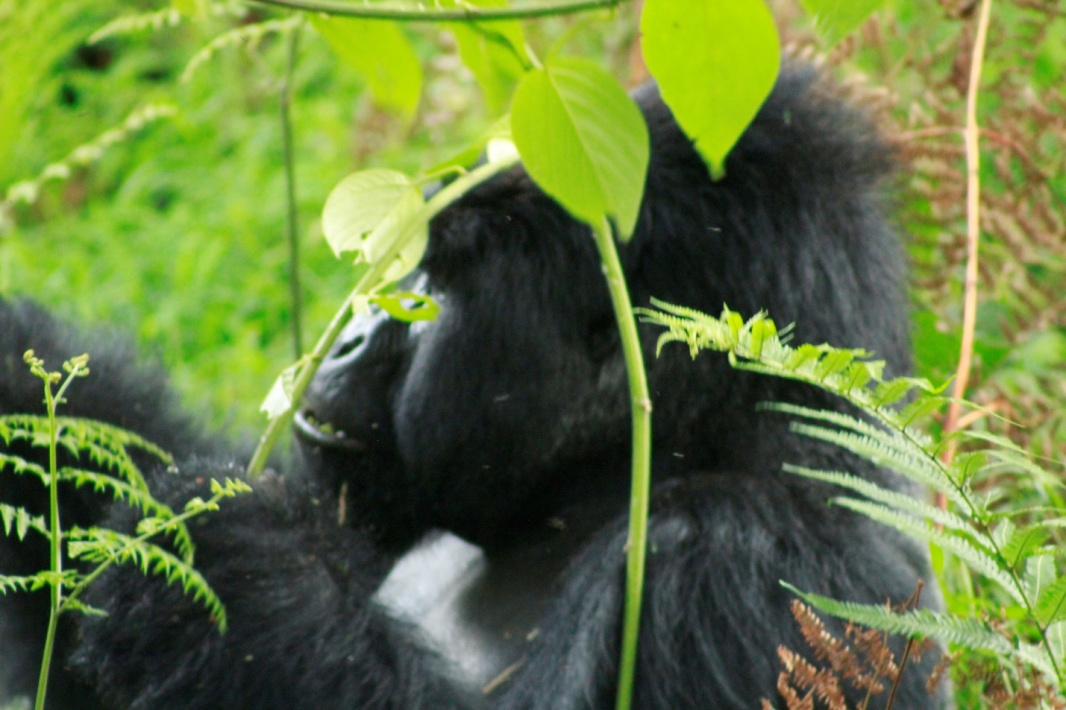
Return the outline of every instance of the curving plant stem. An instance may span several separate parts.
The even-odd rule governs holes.
[[[616,704],[616,710],[629,710],[632,700],[645,566],[650,487],[651,421],[652,404],[646,378],[640,339],[623,272],[609,221],[604,217],[598,225],[593,225],[593,231],[612,301],[625,359],[632,413],[632,469],[629,530],[626,547],[626,591]]]
[[[447,9],[429,9],[422,4],[397,2],[381,2],[369,3],[340,0],[252,0],[256,3],[330,15],[412,22],[476,22],[514,20],[564,15],[615,7],[627,0],[557,0],[553,2],[530,3],[520,6],[479,7],[468,5]]]
[[[270,421],[246,469],[247,478],[254,478],[261,473],[275,444],[290,424],[294,411],[331,346],[352,316],[352,305],[357,298],[371,294],[384,285],[383,276],[419,226],[429,222],[441,211],[471,189],[517,163],[519,158],[515,155],[479,167],[464,174],[435,194],[422,208],[418,215],[406,224],[405,233],[394,240],[391,247],[366,272],[334,316],[310,353],[297,364],[298,371],[290,393],[291,405],[288,410]]]
[[[980,154],[979,149],[980,129],[977,117],[977,103],[990,17],[991,0],[982,0],[980,8],[967,89],[967,119],[965,133],[967,172],[967,261],[964,286],[964,310],[960,354],[950,403],[943,430],[947,436],[959,428],[961,409],[960,400],[965,396],[971,372],[977,312],[977,300],[979,284],[980,200]],[[956,448],[954,441],[950,441],[944,452],[943,460],[949,464],[953,458]],[[939,495],[937,503],[943,508],[947,503]]]

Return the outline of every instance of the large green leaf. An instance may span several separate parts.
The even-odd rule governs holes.
[[[835,43],[855,29],[875,10],[882,6],[885,0],[801,0],[802,4],[808,13],[812,15],[820,32],[828,42]]]
[[[374,20],[334,17],[314,14],[309,16],[312,25],[325,38],[336,55],[364,77],[376,101],[382,106],[408,116],[413,115],[418,103],[422,82],[422,71],[420,62],[405,34],[396,23]]]
[[[580,59],[558,59],[526,75],[516,91],[511,116],[512,135],[527,171],[542,188],[576,217],[590,223],[597,223],[606,216],[614,218],[619,234],[624,238],[632,233],[640,208],[649,157],[649,141],[647,129],[639,110],[614,79],[592,62]]]
[[[641,18],[642,46],[647,66],[658,82],[663,99],[670,106],[678,123],[692,139],[716,178],[723,176],[725,158],[756,114],[773,87],[780,66],[780,45],[773,20],[763,0],[647,0]]]

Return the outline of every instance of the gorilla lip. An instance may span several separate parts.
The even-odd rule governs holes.
[[[338,431],[331,433],[325,430],[311,411],[306,409],[297,411],[294,417],[294,424],[297,434],[302,437],[326,448],[339,449],[355,453],[363,453],[368,449],[364,442],[351,438],[342,431]]]

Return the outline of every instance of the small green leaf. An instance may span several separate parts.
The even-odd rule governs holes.
[[[496,114],[504,110],[518,81],[524,73],[529,63],[521,25],[516,21],[482,23],[454,23],[447,25],[455,36],[460,57],[481,88],[491,111]],[[440,7],[457,7],[468,5],[479,7],[506,7],[506,0],[465,0],[461,4],[456,0],[441,0]]]
[[[325,237],[331,248],[338,257],[345,252],[362,250],[365,239],[403,199],[412,186],[411,180],[404,173],[383,169],[372,169],[355,173],[345,178],[331,191],[324,206],[322,227]]]
[[[692,139],[716,179],[724,176],[726,156],[755,116],[773,87],[780,66],[780,45],[773,19],[763,0],[646,0],[641,19],[642,46],[647,66],[658,82],[662,97],[672,110],[678,123]]]
[[[1054,558],[1043,554],[1042,556],[1030,557],[1026,562],[1026,569],[1024,579],[1030,598],[1038,599],[1054,581],[1056,572]]]
[[[397,292],[392,294],[375,296],[371,300],[392,317],[406,322],[425,321],[433,321],[439,313],[440,307],[432,298],[426,295],[409,292]]]
[[[264,412],[269,419],[273,420],[289,412],[293,408],[292,395],[296,376],[303,364],[303,360],[286,368],[278,376],[260,407],[260,411]]]
[[[1066,622],[1060,621],[1049,626],[1045,633],[1050,649],[1056,660],[1057,664],[1061,666],[1062,661],[1066,655]]]
[[[1005,545],[1001,550],[1002,555],[1012,567],[1017,568],[1034,554],[1048,541],[1049,533],[1040,524],[1030,526],[1024,526],[1014,531]]]
[[[528,174],[550,195],[577,218],[589,223],[597,223],[607,216],[614,217],[619,235],[625,239],[632,233],[639,213],[649,157],[649,139],[647,129],[639,110],[614,79],[592,62],[580,59],[560,59],[526,75],[515,93],[511,121],[513,138]]]
[[[425,201],[418,187],[404,174],[386,169],[372,169],[350,175],[336,186],[327,199],[323,212],[323,230],[328,243],[337,255],[347,251],[359,251],[362,262],[375,263],[396,245],[397,240],[406,240],[384,276],[385,281],[397,280],[415,268],[423,255],[428,239],[428,224],[415,225]]]
[[[1060,577],[1050,584],[1044,589],[1036,601],[1035,615],[1041,624],[1051,624],[1066,619],[1066,577]]]
[[[396,23],[377,20],[369,20],[310,14],[310,20],[312,25],[326,40],[336,55],[364,77],[377,103],[408,117],[414,114],[421,93],[422,77],[421,65],[407,37]]]
[[[831,45],[835,43],[855,29],[874,11],[884,4],[884,0],[801,0],[802,4],[808,13],[814,17],[816,25],[819,31]]]
[[[424,199],[420,190],[412,185],[402,196],[377,227],[364,240],[362,248],[362,259],[369,263],[375,263],[384,258],[387,252],[397,246],[397,242],[403,242],[393,258],[393,262],[382,276],[384,282],[396,281],[415,269],[422,258],[428,243],[428,222],[417,223],[424,205]]]

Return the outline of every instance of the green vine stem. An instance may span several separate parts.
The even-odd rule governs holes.
[[[271,451],[283,432],[287,430],[297,406],[331,346],[352,316],[352,305],[357,298],[369,295],[382,286],[383,276],[419,225],[429,222],[441,211],[471,189],[517,163],[518,159],[516,155],[483,165],[464,174],[435,194],[422,208],[419,214],[408,223],[406,232],[393,241],[392,245],[370,268],[363,276],[332,319],[312,350],[298,365],[298,373],[294,381],[290,397],[292,403],[288,410],[270,421],[246,469],[246,475],[253,479],[261,473],[265,466]]]
[[[613,8],[627,0],[571,0],[530,4],[514,7],[459,7],[452,9],[432,9],[409,3],[384,2],[368,3],[345,2],[341,0],[252,0],[260,4],[331,15],[413,22],[451,22],[455,21],[478,22],[523,19],[579,13],[598,9]]]
[[[643,590],[650,489],[651,421],[652,404],[647,384],[640,339],[623,272],[609,223],[605,217],[599,225],[594,225],[593,231],[612,301],[625,359],[631,401],[632,423],[632,469],[629,530],[627,541],[626,592],[616,705],[617,710],[629,710],[632,701]]]
[[[59,427],[56,420],[56,410],[68,387],[74,379],[86,373],[85,364],[88,359],[83,356],[69,362],[68,375],[57,392],[52,393],[52,384],[59,379],[59,373],[46,373],[41,362],[39,373],[44,381],[45,402],[49,426],[49,499],[50,519],[49,523],[50,559],[50,570],[53,576],[50,586],[50,610],[37,688],[35,706],[36,710],[43,710],[44,706],[57,627],[63,601],[62,568],[62,542],[63,536],[59,512],[58,491],[59,476],[57,454]]]

